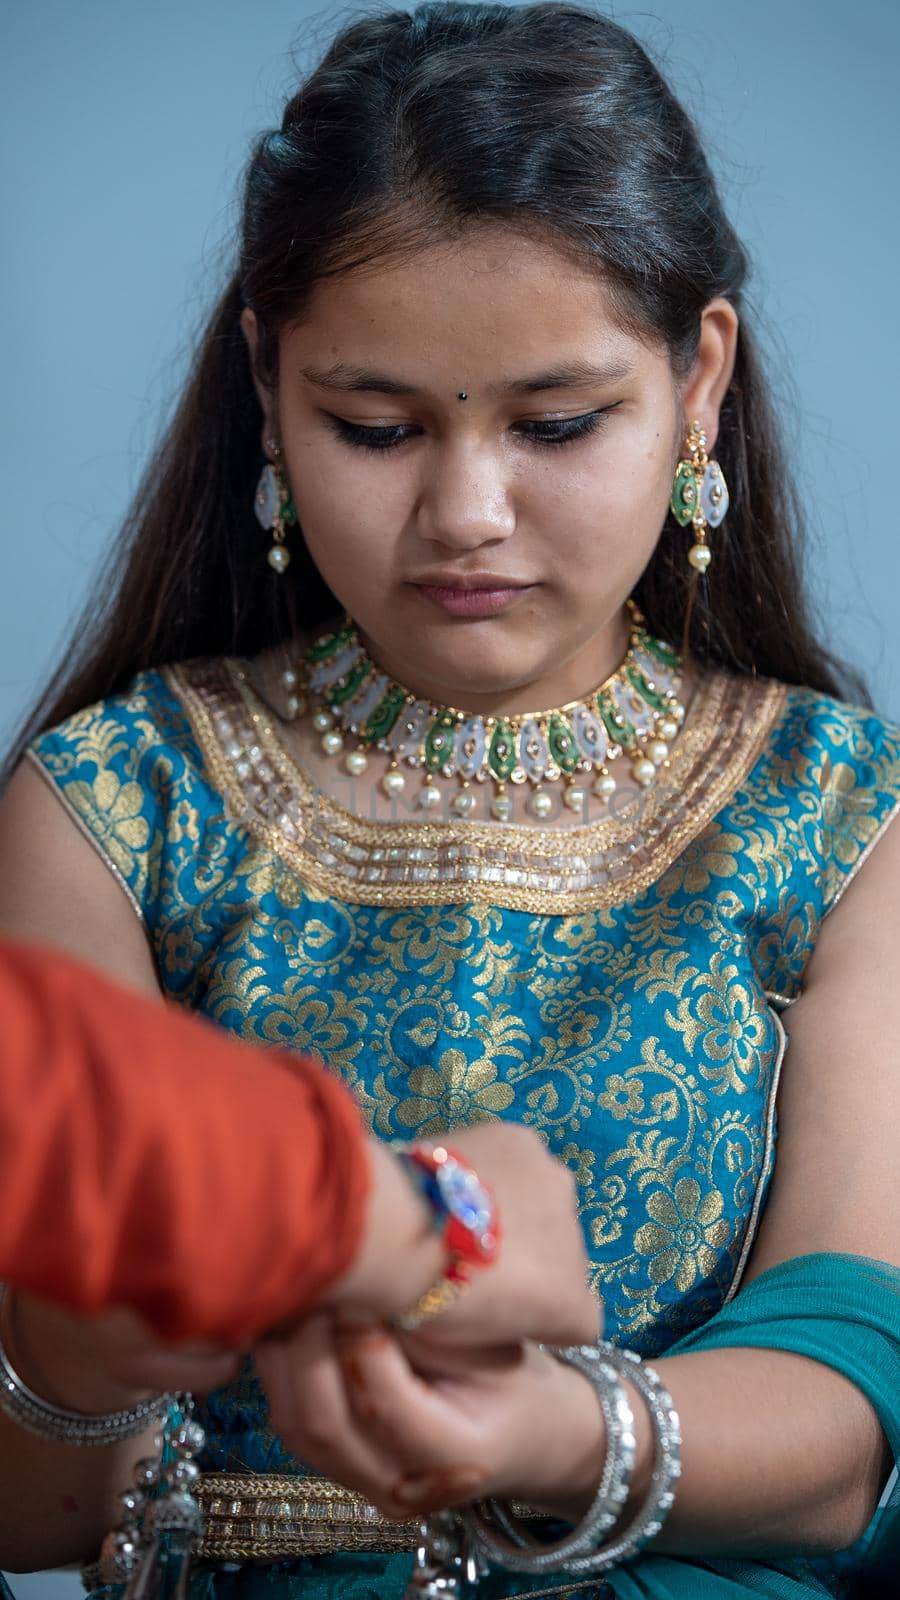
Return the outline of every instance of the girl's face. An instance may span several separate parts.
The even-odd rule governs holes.
[[[474,231],[452,245],[435,246],[402,265],[370,268],[318,283],[303,321],[282,333],[277,394],[262,392],[267,432],[276,431],[306,544],[326,583],[357,622],[377,663],[419,694],[476,711],[537,709],[577,698],[611,671],[623,655],[628,633],[624,607],[662,532],[686,413],[702,416],[713,439],[718,390],[710,354],[697,373],[679,390],[664,349],[625,332],[601,281],[548,242],[532,242],[498,227]],[[255,329],[248,311],[244,328],[252,347]]]

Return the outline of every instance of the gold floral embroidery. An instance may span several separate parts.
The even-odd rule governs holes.
[[[189,923],[165,931],[160,940],[160,958],[167,970],[174,974],[189,976],[194,972],[203,955],[203,947]]]
[[[719,1094],[728,1088],[742,1094],[748,1082],[755,1080],[766,1033],[765,1019],[758,1010],[758,999],[741,979],[739,967],[732,963],[726,964],[722,953],[712,956],[709,972],[693,977],[689,993],[680,1001],[676,1010],[665,1012],[666,1023],[682,1034],[689,1052],[702,1051],[699,1070]]]
[[[414,1069],[408,1080],[412,1095],[399,1103],[396,1120],[404,1127],[426,1136],[440,1132],[453,1125],[474,1123],[487,1117],[500,1115],[512,1105],[515,1095],[509,1084],[498,1081],[496,1065],[484,1058],[470,1063],[460,1049],[450,1049],[443,1052],[435,1068],[427,1066]]]
[[[186,799],[181,799],[171,810],[167,819],[167,837],[170,843],[177,844],[187,840],[196,845],[199,841],[199,824],[195,807]]]
[[[857,772],[846,762],[833,763],[827,756],[822,769],[821,782],[823,801],[823,827],[826,854],[845,867],[852,864],[859,852],[878,832],[879,822],[875,812],[876,798],[869,785],[860,784]]]
[[[598,1097],[598,1105],[618,1120],[642,1114],[645,1108],[640,1082],[636,1080],[628,1081],[620,1074],[611,1074],[606,1081],[606,1088]]]
[[[692,893],[706,891],[712,884],[719,888],[718,880],[740,876],[740,859],[746,847],[745,842],[738,834],[724,831],[719,823],[713,821],[704,831],[700,838],[691,841],[670,870],[670,880],[673,891],[680,888]]]
[[[150,826],[143,814],[145,793],[135,781],[122,783],[112,770],[103,767],[89,784],[74,779],[67,792],[71,803],[82,815],[91,815],[94,833],[99,845],[119,871],[130,880],[135,874],[138,855],[146,850],[150,837]]]
[[[657,1189],[646,1201],[646,1210],[653,1220],[638,1228],[633,1239],[639,1254],[650,1257],[649,1273],[652,1283],[660,1285],[672,1280],[677,1291],[685,1295],[698,1279],[714,1273],[718,1260],[718,1251],[728,1241],[730,1229],[723,1217],[724,1198],[716,1188],[703,1193],[698,1182],[692,1176],[679,1179],[671,1193]]]

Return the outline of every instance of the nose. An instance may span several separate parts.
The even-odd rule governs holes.
[[[514,532],[516,519],[509,471],[495,454],[482,445],[469,441],[436,449],[428,462],[418,502],[417,528],[421,538],[450,552],[460,552],[503,541]]]

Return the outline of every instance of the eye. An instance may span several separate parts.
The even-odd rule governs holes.
[[[528,441],[539,445],[556,446],[567,444],[596,431],[601,427],[607,414],[616,408],[612,406],[577,416],[543,421],[524,422],[517,425],[517,431]]]
[[[529,445],[557,447],[573,442],[598,430],[609,413],[616,409],[616,404],[573,417],[519,422],[514,429]],[[397,448],[422,431],[418,428],[408,424],[384,426],[371,426],[354,423],[333,414],[325,413],[326,423],[340,439],[352,447],[381,452]]]
[[[326,414],[327,425],[346,443],[355,447],[379,452],[392,449],[405,442],[416,430],[407,425],[377,426],[367,426],[353,423],[334,415]]]

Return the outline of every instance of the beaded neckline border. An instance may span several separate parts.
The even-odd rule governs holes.
[[[298,873],[309,891],[352,903],[382,906],[475,902],[552,915],[620,905],[650,886],[715,814],[757,759],[786,699],[785,685],[714,672],[699,680],[693,709],[672,756],[671,787],[659,783],[646,792],[640,816],[610,817],[554,831],[534,825],[467,821],[378,822],[359,817],[318,789],[283,746],[266,707],[252,689],[240,662],[217,660],[166,669],[165,678],[185,710],[202,752],[209,780],[223,796],[229,817]]]

